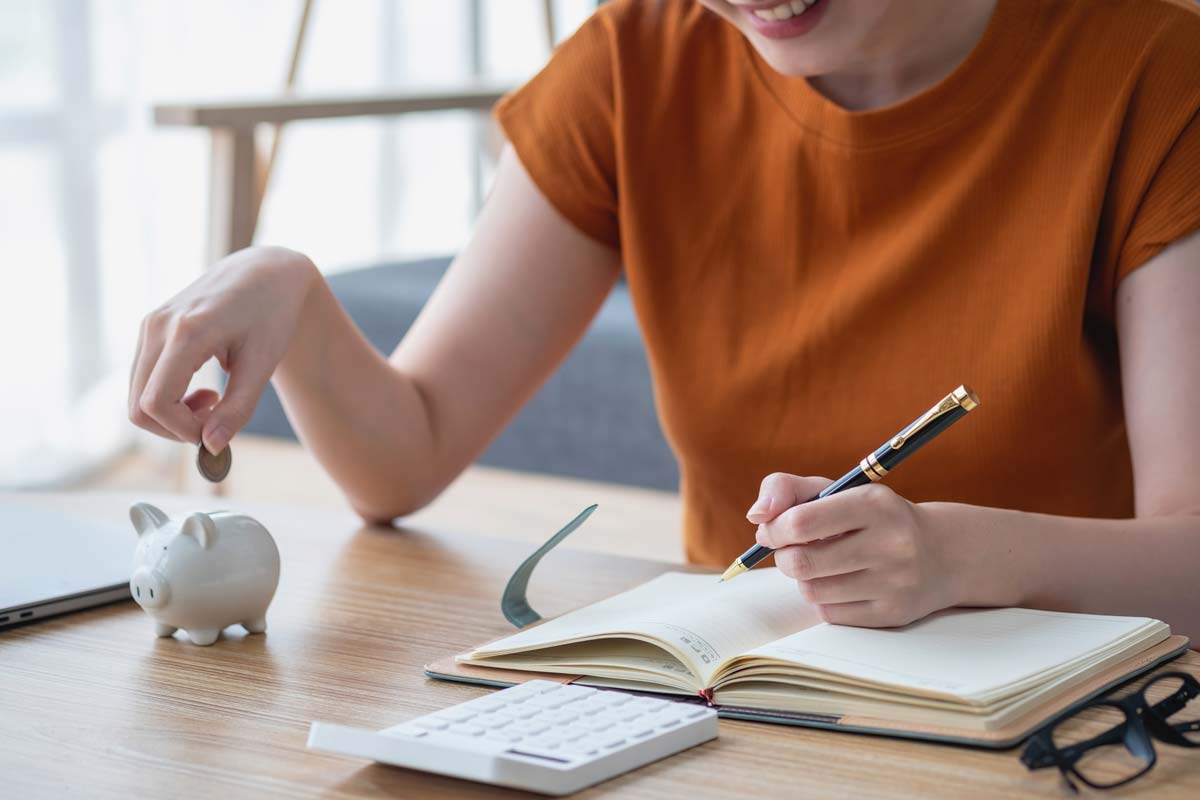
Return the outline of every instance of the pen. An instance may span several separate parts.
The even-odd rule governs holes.
[[[878,481],[905,459],[978,405],[978,397],[966,386],[960,386],[884,444],[861,460],[859,465],[820,492],[814,499],[820,499],[847,489]],[[722,575],[719,582],[731,579],[751,569],[773,552],[771,548],[755,544],[732,563]]]

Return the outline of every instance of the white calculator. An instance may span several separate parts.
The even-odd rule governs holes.
[[[311,749],[366,758],[387,764],[552,795],[568,794],[717,737],[717,713],[706,706],[539,680],[534,680],[379,731],[312,722],[307,745]]]

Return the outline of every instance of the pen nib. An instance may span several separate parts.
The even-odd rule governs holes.
[[[747,567],[741,562],[740,558],[731,564],[720,577],[720,582],[725,582],[742,573],[747,571]]]
[[[724,578],[722,577],[718,579],[718,583],[720,583],[724,582]]]

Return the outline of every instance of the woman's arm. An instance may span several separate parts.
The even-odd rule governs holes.
[[[1174,629],[1200,643],[1200,312],[1200,232],[1173,244],[1122,282],[1117,293],[1117,315],[1126,419],[1135,476],[1136,518],[1121,520],[1084,519],[946,503],[911,504],[882,485],[866,486],[803,505],[794,505],[824,487],[826,479],[776,475],[764,481],[762,495],[747,517],[760,524],[758,542],[781,549],[775,558],[782,571],[798,579],[805,597],[818,604],[829,621],[872,626],[901,625],[948,605],[985,606],[1012,605],[1083,612],[1152,616],[1168,622]]]
[[[299,435],[365,518],[383,520],[410,513],[434,497],[478,455],[555,367],[585,330],[619,275],[619,255],[581,233],[548,203],[509,148],[505,150],[490,194],[471,237],[389,361],[362,344],[325,284],[318,285],[299,331],[273,379]],[[327,336],[335,328],[341,336]]]
[[[485,447],[582,334],[620,273],[618,253],[581,233],[546,201],[510,149],[501,158],[496,181],[469,241],[390,360],[373,349],[345,313],[314,266],[301,255],[280,249],[251,248],[224,259],[193,285],[146,318],[131,376],[130,415],[135,423],[159,434],[219,449],[246,423],[268,378],[273,379],[295,430],[365,518],[381,521],[411,512],[433,498]],[[223,398],[206,389],[184,398],[191,374],[213,355],[231,372]]]

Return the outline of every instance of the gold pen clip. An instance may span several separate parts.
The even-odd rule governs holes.
[[[907,441],[935,420],[956,408],[960,407],[969,412],[978,406],[978,397],[968,388],[960,385],[936,405],[930,409],[907,428],[891,440],[890,444],[893,450],[901,449]]]

